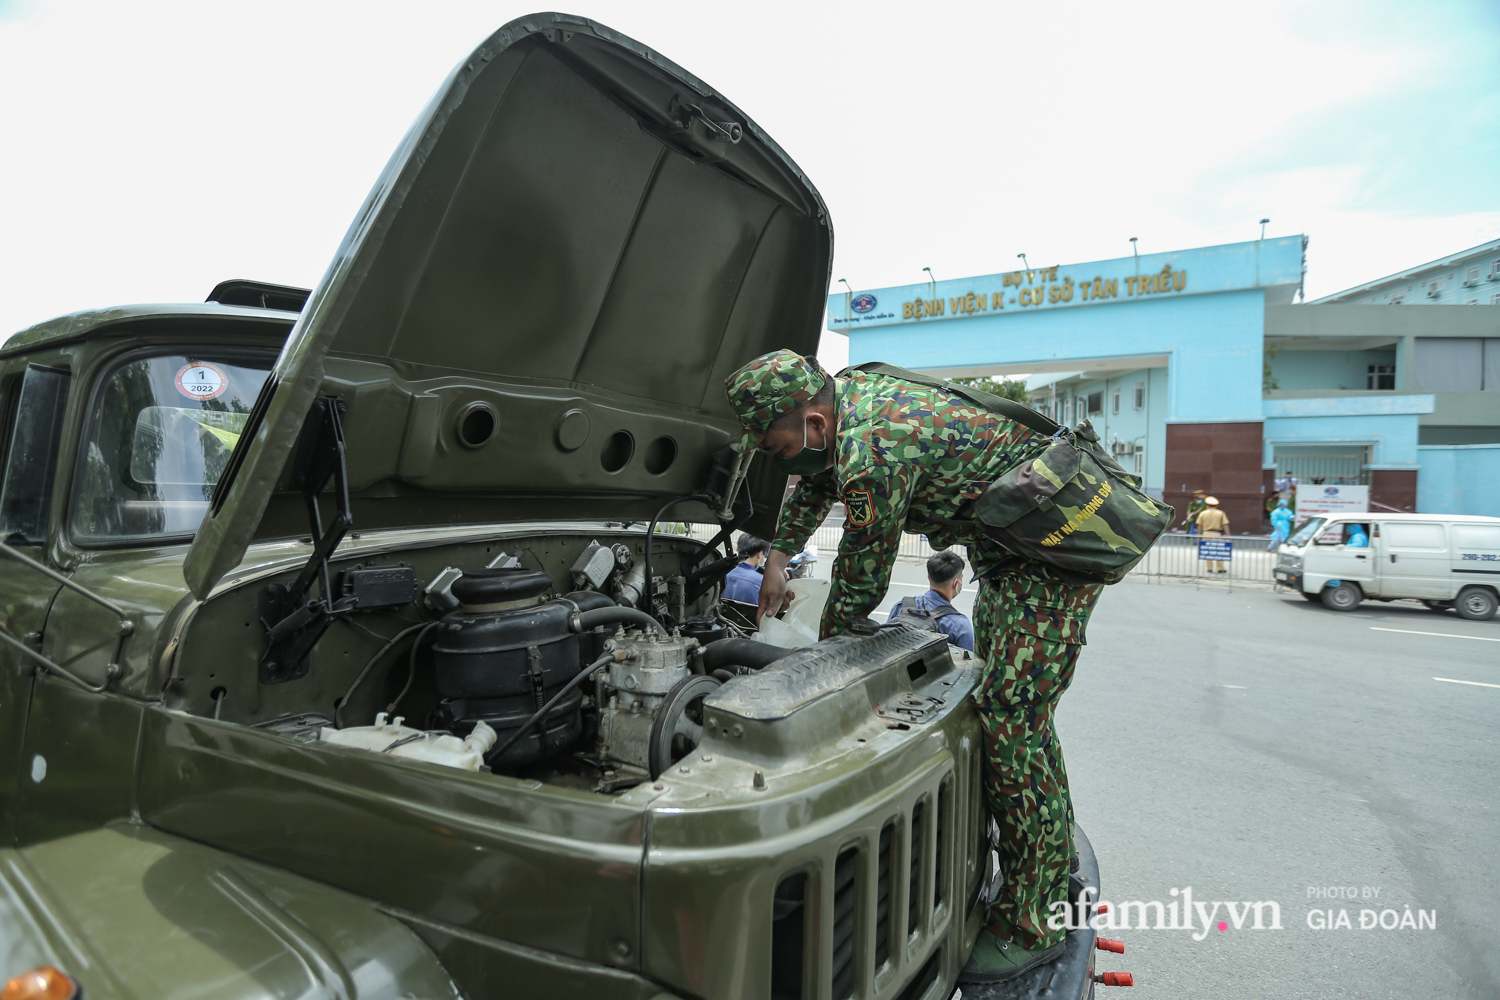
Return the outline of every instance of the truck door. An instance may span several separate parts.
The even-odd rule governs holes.
[[[1391,598],[1414,598],[1445,599],[1452,598],[1456,592],[1450,565],[1447,526],[1434,522],[1388,521],[1381,524],[1380,555],[1381,596]]]
[[[54,483],[70,379],[65,369],[29,363],[22,359],[7,363],[0,377],[4,422],[0,438],[0,536],[8,546],[38,559],[47,539]],[[14,841],[18,784],[31,775],[28,763],[20,759],[35,670],[34,662],[15,645],[37,648],[47,611],[58,587],[47,578],[9,558],[0,558],[0,629],[6,634],[0,641],[0,818],[0,843],[8,846]]]

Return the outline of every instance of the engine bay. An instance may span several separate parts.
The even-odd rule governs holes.
[[[649,594],[645,574],[646,534],[639,525],[607,524],[593,527],[545,525],[482,538],[453,532],[399,533],[350,539],[329,566],[329,592],[345,602],[295,664],[267,666],[286,650],[265,614],[293,585],[294,564],[235,585],[196,609],[185,626],[167,690],[175,707],[276,732],[287,737],[607,794],[620,793],[658,777],[695,748],[703,737],[703,701],[734,677],[756,672],[793,651],[755,639],[747,617],[719,603],[717,586],[693,595],[689,567],[704,559],[704,541],[660,531],[650,541],[654,561]],[[211,639],[230,632],[242,615],[240,630],[265,637],[230,648]],[[822,590],[805,593],[821,606]]]

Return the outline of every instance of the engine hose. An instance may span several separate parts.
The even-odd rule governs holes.
[[[740,637],[729,637],[712,642],[703,647],[704,669],[711,675],[717,670],[737,666],[743,666],[759,670],[795,651]]]
[[[547,715],[568,695],[599,669],[610,663],[615,658],[612,651],[602,656],[580,672],[573,678],[539,710],[526,720],[504,744],[488,756],[497,761],[535,725]]]
[[[641,602],[644,606],[642,610],[649,613],[654,607],[653,570],[652,547],[657,524],[670,508],[681,502],[697,498],[693,495],[683,495],[667,501],[657,512],[650,522],[646,533],[643,571],[644,577]]]
[[[616,602],[607,596],[596,591],[574,591],[563,595],[562,600],[571,602],[582,612],[617,606]]]
[[[649,628],[665,634],[665,630],[655,619],[644,611],[625,607],[615,606],[580,612],[570,618],[570,626],[574,632],[584,633],[600,625],[618,622],[633,625],[644,629]]]

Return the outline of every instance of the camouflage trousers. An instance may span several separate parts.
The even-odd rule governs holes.
[[[1004,885],[986,915],[986,927],[997,936],[1031,949],[1060,943],[1066,933],[1046,926],[1052,902],[1067,900],[1069,863],[1072,857],[1072,807],[1061,746],[1053,725],[1055,706],[1070,683],[1084,640],[1084,629],[1103,585],[1069,585],[1041,575],[1006,575],[982,582],[975,605],[976,654],[987,661],[975,696],[986,745],[984,784],[988,807],[1000,830],[998,850]]]

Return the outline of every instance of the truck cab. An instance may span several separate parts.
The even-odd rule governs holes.
[[[1418,599],[1437,612],[1451,609],[1471,621],[1493,618],[1500,593],[1500,517],[1383,513],[1362,513],[1309,518],[1280,546],[1275,580],[1334,610],[1351,611],[1363,600]]]

